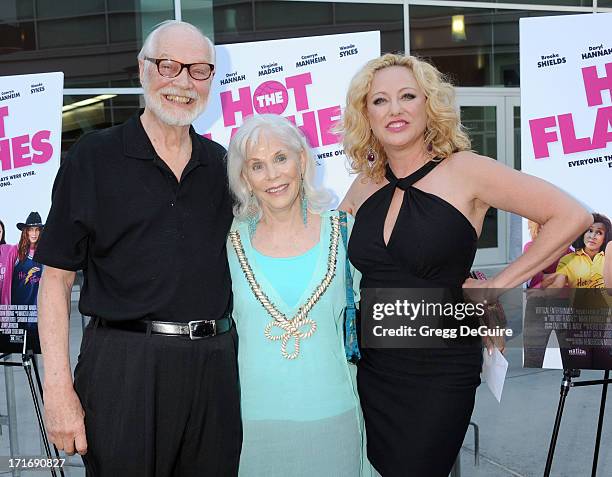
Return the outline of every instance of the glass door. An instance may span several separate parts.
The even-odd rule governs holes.
[[[508,160],[506,164],[513,167],[517,170],[521,170],[521,143],[520,110],[520,97],[517,93],[516,95],[505,97],[506,153]],[[514,214],[509,214],[509,230],[508,234],[509,238],[508,247],[507,261],[512,261],[522,254],[522,236],[523,222],[521,217]]]
[[[472,141],[472,148],[476,153],[487,156],[520,171],[520,90],[516,88],[457,88],[457,101],[460,108],[462,122],[467,129]],[[486,215],[478,245],[475,267],[503,265],[516,258],[521,252],[521,219],[509,213],[491,208]]]
[[[472,149],[477,153],[508,164],[506,152],[505,103],[503,95],[496,95],[484,94],[481,88],[464,88],[465,92],[460,89],[457,97],[463,125],[467,128],[472,142]],[[508,214],[491,208],[486,215],[478,244],[478,249],[474,264],[476,266],[487,266],[505,263],[507,259],[508,239]]]

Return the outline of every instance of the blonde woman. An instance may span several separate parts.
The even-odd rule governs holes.
[[[551,262],[592,220],[588,213],[575,201],[548,183],[520,173],[470,151],[470,140],[461,125],[452,87],[434,67],[414,57],[388,54],[368,62],[354,77],[349,88],[343,121],[344,147],[358,174],[340,207],[356,216],[349,246],[349,258],[362,275],[361,290],[369,288],[444,288],[460,294],[462,287],[509,288],[522,283]],[[460,449],[471,415],[481,367],[481,344],[479,339],[462,338],[446,349],[409,349],[382,349],[364,348],[358,371],[358,385],[368,438],[368,458],[383,477],[407,476],[447,477]],[[531,249],[490,281],[478,281],[468,278],[486,212],[491,207],[507,210],[545,225]],[[362,328],[369,328],[371,317],[362,315]],[[453,326],[451,317],[443,325]]]

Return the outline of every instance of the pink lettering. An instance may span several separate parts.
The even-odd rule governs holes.
[[[13,154],[13,162],[14,168],[24,167],[32,165],[31,157],[28,155],[29,151],[28,142],[29,144],[29,135],[20,135],[22,136],[17,136],[11,139],[11,142]]]
[[[607,76],[600,78],[597,74],[597,70],[596,66],[593,66],[582,68],[583,81],[584,83],[588,106],[602,105],[603,101],[601,93],[604,90],[608,90],[612,96],[612,63],[607,63],[605,66]]]
[[[4,137],[6,135],[5,128],[4,120],[8,115],[8,106],[3,106],[5,107],[0,107],[0,137]]]
[[[539,159],[549,157],[548,143],[557,141],[558,137],[556,132],[547,132],[546,129],[556,126],[556,120],[554,116],[551,116],[528,121],[529,123],[535,157],[535,159]]]
[[[2,166],[2,171],[10,170],[12,167],[11,161],[10,142],[7,138],[4,140],[0,141],[0,162]]]
[[[308,99],[306,86],[312,83],[311,73],[304,73],[302,74],[286,78],[286,84],[288,89],[293,89],[296,105],[296,111],[301,111],[309,109]]]
[[[32,163],[41,164],[45,163],[52,157],[53,153],[53,148],[49,141],[51,132],[48,130],[41,130],[34,134],[32,138],[31,144],[33,151],[32,159]]]
[[[597,115],[594,130],[592,145],[594,149],[606,148],[608,143],[612,141],[612,133],[609,129],[612,124],[612,106],[609,107],[601,108],[597,111]]]
[[[286,109],[288,105],[288,94],[287,90],[283,84],[277,81],[268,81],[259,85],[256,89],[253,95],[253,102],[255,110],[259,114],[282,114]]]
[[[341,141],[339,135],[333,133],[329,130],[337,123],[341,116],[340,106],[329,107],[318,111],[318,119],[321,132],[321,139],[322,145],[338,144]]]
[[[231,91],[225,91],[220,94],[222,108],[225,127],[236,125],[236,113],[241,112],[243,121],[247,117],[253,114],[253,106],[251,100],[251,92],[250,87],[243,87],[238,89],[239,99],[235,101],[233,100]]]
[[[569,154],[583,151],[591,149],[591,140],[588,138],[576,138],[576,136],[572,114],[569,113],[558,116],[558,121],[564,153]]]
[[[319,147],[318,131],[315,113],[314,111],[309,111],[301,114],[302,121],[302,125],[297,124],[296,120],[293,116],[288,118],[291,122],[295,124],[302,132],[306,138],[308,142],[311,147]]]

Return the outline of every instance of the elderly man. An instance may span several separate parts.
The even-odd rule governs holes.
[[[46,265],[39,293],[39,324],[45,371],[46,424],[51,441],[68,453],[82,453],[88,476],[236,476],[241,444],[241,430],[236,361],[237,339],[231,316],[231,287],[225,244],[232,217],[222,147],[196,134],[190,124],[205,109],[214,70],[214,45],[192,25],[171,20],[158,26],[147,38],[138,58],[146,108],[122,125],[84,135],[65,158],[54,184],[52,209],[35,259]],[[70,370],[68,340],[71,289],[76,270],[85,271],[79,306],[81,313],[94,317],[85,331],[73,384]]]

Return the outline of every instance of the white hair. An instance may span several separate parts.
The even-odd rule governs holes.
[[[160,98],[149,91],[150,73],[149,68],[153,66],[148,61],[144,61],[144,68],[140,78],[143,89],[146,108],[150,110],[166,124],[173,126],[186,126],[191,124],[204,110],[207,104],[208,96],[202,100],[196,90],[184,90],[168,85],[159,91],[163,94],[178,95],[186,96],[196,101],[195,109],[182,113],[165,110]],[[176,28],[184,31],[193,33],[207,44],[211,55],[210,60],[214,65],[215,57],[215,53],[214,46],[211,40],[207,37],[196,27],[190,23],[174,20],[167,20],[155,26],[146,38],[138,55],[138,59],[142,61],[147,57],[157,56],[158,52],[158,39],[160,32],[170,28]]]
[[[311,150],[304,136],[299,129],[288,120],[278,115],[271,114],[249,116],[231,140],[228,149],[228,158],[227,163],[229,186],[232,193],[235,198],[234,215],[239,220],[246,221],[250,212],[249,208],[251,196],[247,183],[243,175],[248,149],[255,146],[262,134],[276,138],[291,151],[300,154],[304,154],[305,160],[305,170],[303,176],[303,184],[308,209],[314,213],[320,213],[329,209],[333,196],[328,190],[315,186],[314,182],[316,171],[316,167]],[[255,196],[250,208],[255,207],[257,218],[261,218],[262,210]]]
[[[150,57],[155,54],[153,52],[157,46],[156,40],[160,32],[166,29],[179,26],[196,34],[202,38],[208,44],[211,55],[211,63],[215,64],[215,52],[214,43],[197,27],[190,23],[177,20],[166,20],[154,26],[151,32],[147,36],[144,41],[142,47],[137,56],[139,60],[144,60],[146,56]]]

